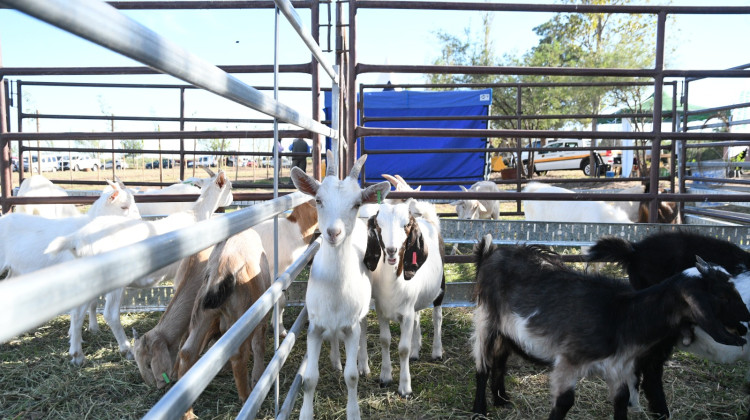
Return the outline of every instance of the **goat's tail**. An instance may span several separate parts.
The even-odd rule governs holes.
[[[585,256],[585,260],[589,262],[612,262],[619,263],[625,267],[630,263],[633,254],[635,250],[632,243],[624,239],[613,236],[610,236],[599,239],[595,245],[591,247]]]
[[[487,257],[494,251],[494,247],[492,243],[492,236],[489,234],[487,234],[482,237],[474,248],[475,263],[477,267],[480,267],[485,259]]]
[[[73,252],[75,248],[74,240],[69,236],[59,236],[52,240],[49,244],[44,251],[44,254],[55,255],[67,250]]]
[[[202,300],[203,307],[207,309],[214,309],[220,307],[228,298],[233,292],[236,286],[236,276],[233,272],[225,276],[218,281],[213,281],[209,276],[206,280],[209,284],[203,297]]]

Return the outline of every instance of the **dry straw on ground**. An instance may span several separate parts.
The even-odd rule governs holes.
[[[83,367],[74,367],[68,362],[67,349],[68,316],[60,316],[41,327],[0,346],[0,419],[133,419],[142,417],[164,393],[148,387],[142,382],[134,362],[122,359],[117,350],[117,344],[100,316],[101,333],[96,334],[84,333],[84,349],[89,358]],[[471,328],[471,311],[465,308],[445,308],[444,335],[445,355],[443,361],[430,361],[431,331],[429,309],[422,314],[422,329],[425,337],[421,360],[412,364],[413,397],[405,401],[396,394],[396,382],[385,388],[379,387],[380,351],[374,314],[370,314],[368,343],[372,372],[371,377],[360,379],[359,396],[363,419],[469,419],[474,393],[474,369],[468,342]],[[729,366],[709,363],[679,352],[666,368],[665,385],[668,401],[676,419],[737,419],[745,417],[748,407],[742,379],[749,366],[743,363]],[[546,417],[550,406],[546,369],[512,357],[507,384],[513,403],[510,407],[490,409],[489,418],[534,419]],[[233,419],[240,409],[231,373],[222,371],[195,403],[195,412],[202,419]],[[321,377],[316,396],[315,413],[317,419],[345,419],[346,386],[340,374],[333,371],[328,362],[326,347],[321,358]],[[570,414],[570,419],[605,419],[611,417],[612,409],[607,400],[606,384],[595,378],[582,380],[578,385],[576,404]],[[154,326],[160,313],[124,315],[123,324],[128,332],[132,326],[142,333]],[[289,385],[304,353],[304,336],[281,374],[282,397]],[[398,326],[392,325],[394,339],[391,349],[394,360],[394,378],[399,377],[396,353]],[[273,418],[273,405],[268,398],[262,407],[261,418]],[[644,413],[633,413],[631,419],[648,419]],[[298,396],[293,417],[297,416],[301,400]],[[292,307],[289,320],[298,310]]]

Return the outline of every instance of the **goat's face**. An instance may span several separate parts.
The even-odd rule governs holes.
[[[743,337],[748,331],[746,325],[750,320],[750,313],[726,271],[719,266],[707,263],[697,256],[696,268],[698,273],[689,270],[684,273],[697,279],[693,286],[687,289],[685,299],[688,303],[691,318],[715,340],[719,343],[729,345],[744,345],[746,341]]]
[[[121,182],[114,182],[106,180],[109,186],[103,190],[102,194],[92,207],[97,207],[96,216],[107,215],[114,215],[135,218],[140,218],[140,213],[136,205],[132,192],[126,188]]]
[[[450,203],[451,205],[455,206],[458,219],[479,219],[480,212],[485,212],[487,211],[484,205],[477,200],[470,199],[468,200],[457,200]],[[462,186],[461,184],[460,188],[465,192],[471,191]]]
[[[142,378],[149,386],[154,386],[158,389],[164,388],[168,383],[167,379],[171,380],[175,379],[173,375],[173,364],[170,358],[169,351],[164,341],[161,337],[152,335],[148,333],[141,338],[136,338],[134,346],[134,352],[135,360]]]
[[[405,279],[409,281],[427,258],[427,252],[422,235],[415,217],[419,216],[414,205],[414,200],[409,198],[408,202],[394,205],[388,204],[381,205],[378,214],[370,218],[368,222],[368,240],[365,261],[366,266],[371,270],[375,269],[381,258],[381,253],[386,264],[396,271],[397,277],[403,273]]]
[[[363,155],[354,165],[350,174],[343,180],[338,179],[331,164],[322,183],[317,181],[298,168],[292,168],[292,180],[297,188],[302,192],[315,197],[316,206],[318,217],[318,227],[325,242],[334,247],[340,246],[353,231],[359,209],[362,204],[369,203],[375,203],[384,199],[390,189],[390,184],[386,181],[370,186],[363,190],[358,185],[357,178],[367,155]],[[333,154],[328,150],[328,161],[333,163]]]
[[[206,182],[201,186],[202,190],[201,195],[209,202],[216,202],[216,208],[230,206],[233,200],[233,196],[231,190],[231,182],[226,175],[225,172],[220,170],[218,173],[214,174],[210,171],[211,176],[210,181]]]

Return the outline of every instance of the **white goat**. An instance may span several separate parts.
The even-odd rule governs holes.
[[[532,221],[565,222],[608,223],[632,223],[625,211],[601,201],[554,201],[524,200],[524,211],[526,220]],[[574,191],[541,183],[531,182],[521,192],[556,193],[574,194]]]
[[[380,341],[382,350],[381,385],[388,385],[392,379],[392,370],[390,358],[390,347],[391,337],[389,321],[400,322],[401,334],[398,350],[401,369],[398,392],[403,398],[412,394],[409,359],[418,359],[422,339],[419,321],[419,311],[433,305],[433,338],[432,359],[442,358],[441,326],[442,322],[442,301],[445,285],[443,267],[444,251],[439,222],[432,204],[409,199],[406,203],[392,204],[382,204],[377,215],[371,217],[368,222],[368,240],[364,263],[372,272],[372,295],[374,300],[380,328]],[[424,214],[419,208],[433,208]]]
[[[278,272],[282,273],[303,253],[314,238],[315,231],[318,225],[316,208],[310,201],[296,207],[289,216],[278,220],[278,247],[279,251],[278,264]],[[252,227],[260,235],[272,272],[274,257],[274,224],[272,219]],[[286,336],[286,330],[283,324],[283,309],[287,300],[283,296],[280,300],[281,309],[278,319],[278,331],[282,337]]]
[[[182,182],[170,185],[161,189],[155,189],[143,191],[134,191],[135,195],[176,195],[201,194],[201,188],[210,182],[213,173],[208,168],[203,167],[208,173],[210,177],[205,179],[201,178],[192,177]],[[187,201],[185,202],[141,202],[137,203],[138,208],[142,216],[163,216],[192,210],[194,202]]]
[[[467,200],[456,200],[450,204],[456,207],[457,217],[460,219],[490,219],[499,220],[499,200],[481,200],[469,199]],[[460,187],[465,192],[497,192],[501,191],[493,181],[479,181],[471,186],[468,190],[462,185]]]
[[[343,180],[338,180],[333,165],[329,166],[324,180],[320,183],[297,168],[292,168],[291,177],[296,187],[302,192],[315,197],[317,207],[319,227],[323,242],[311,266],[306,295],[306,303],[309,316],[309,326],[307,340],[307,365],[303,377],[304,398],[300,414],[300,419],[312,419],[314,394],[319,377],[318,364],[322,340],[337,342],[338,338],[344,341],[346,352],[346,363],[343,375],[347,386],[347,419],[360,419],[357,396],[358,370],[357,365],[360,360],[359,371],[366,375],[366,335],[361,333],[361,322],[366,322],[365,317],[369,309],[371,287],[368,272],[363,261],[367,238],[366,225],[356,216],[362,203],[376,203],[379,196],[383,200],[391,188],[387,181],[361,189],[356,181],[367,155],[363,155],[355,163],[348,177]],[[333,153],[328,150],[328,161],[333,162]]]
[[[208,219],[218,207],[232,202],[231,183],[222,171],[212,177],[211,185],[204,188],[191,211],[175,213],[166,218],[153,221],[134,220],[116,216],[99,217],[72,234],[57,238],[49,244],[45,252],[55,254],[68,251],[77,257],[94,255],[138,242],[154,236],[194,225],[198,221]],[[106,301],[104,311],[104,318],[118,341],[120,352],[129,359],[133,358],[130,343],[120,323],[119,312],[124,288],[118,288],[106,294]],[[70,344],[69,352],[74,364],[81,365],[85,359],[81,345],[81,329],[86,308],[89,303],[71,311]],[[134,282],[129,286],[143,288],[150,287],[169,277],[174,277],[179,265],[178,261]]]
[[[18,190],[17,197],[67,197],[68,195],[64,189],[54,184],[45,177],[41,175],[33,175],[22,182]],[[15,205],[15,211],[19,213],[31,214],[54,219],[79,216],[81,214],[74,204],[25,204],[25,205]]]

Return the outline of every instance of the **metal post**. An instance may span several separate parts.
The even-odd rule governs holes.
[[[0,145],[0,196],[2,199],[2,213],[4,214],[10,211],[10,206],[6,203],[5,199],[11,196],[11,188],[10,149],[9,140],[3,139]],[[0,134],[8,133],[8,127],[7,121],[8,111],[7,107],[9,103],[7,100],[7,88],[8,82],[3,77],[2,72],[0,72]],[[0,43],[0,69],[3,69],[2,60],[2,52]]]
[[[320,123],[321,119],[320,94],[321,96],[320,81],[320,76],[319,72],[320,66],[313,60],[311,63],[312,91],[312,118]],[[312,167],[313,177],[317,180],[321,180],[320,163],[320,144],[322,136],[316,133],[312,133]],[[320,42],[319,11],[319,0],[314,0],[311,7],[311,22],[312,36],[316,44]],[[334,65],[334,70],[339,78],[338,71]],[[331,125],[332,128],[339,129],[332,125]]]
[[[355,136],[355,131],[357,124],[357,113],[358,105],[356,88],[357,74],[356,65],[357,61],[356,48],[356,20],[357,0],[350,0],[348,11],[349,19],[348,62],[348,78],[346,87],[347,91],[348,106],[347,113],[347,125],[346,130],[348,142],[347,158],[342,172],[348,174],[357,156],[357,139]]]
[[[649,223],[656,223],[658,215],[658,181],[662,133],[661,125],[662,121],[663,84],[664,80],[664,55],[666,12],[663,11],[658,14],[657,29],[657,38],[655,68],[656,74],[654,78],[654,94],[653,117],[652,131],[654,135],[652,140],[651,151],[650,186]]]
[[[279,41],[279,19],[280,11],[277,4],[274,16],[274,71],[273,76],[274,96],[274,100],[278,102],[278,83],[279,65],[278,61]],[[281,159],[279,147],[278,119],[274,117],[274,170],[273,193],[274,199],[278,197],[279,174],[281,166]],[[274,233],[274,244],[273,279],[278,278],[278,257],[279,253],[278,244],[278,214],[273,217]],[[273,306],[273,313],[272,317],[273,323],[274,351],[279,348],[279,336],[278,321],[280,314],[279,303],[277,299]],[[277,374],[274,381],[274,412],[276,416],[279,411],[279,379]]]
[[[181,86],[180,90],[180,105],[179,130],[184,133],[185,125],[185,88]],[[180,180],[185,180],[186,154],[185,156],[184,138],[181,137],[179,140],[180,152],[179,156],[180,158],[180,167],[179,174]],[[195,167],[195,161],[193,166]]]

